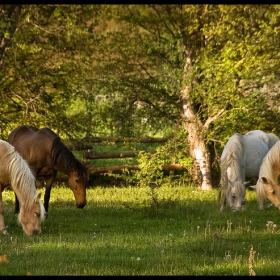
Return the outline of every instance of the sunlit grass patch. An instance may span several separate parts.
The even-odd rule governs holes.
[[[14,213],[14,195],[12,191],[3,191],[5,207],[5,220],[10,232],[9,236],[0,235],[0,250],[3,260],[0,264],[0,275],[254,275],[280,275],[278,258],[280,217],[278,209],[271,207],[259,212],[254,191],[246,191],[247,208],[245,212],[220,211],[220,206],[217,202],[217,190],[203,191],[190,187],[173,187],[164,186],[157,189],[157,207],[153,206],[150,188],[129,187],[117,188],[118,187],[105,188],[99,187],[87,189],[87,205],[82,209],[76,209],[73,193],[66,185],[52,188],[48,219],[42,224],[42,236],[25,236]],[[252,247],[254,252],[252,258]]]

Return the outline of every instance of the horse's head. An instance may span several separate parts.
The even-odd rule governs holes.
[[[88,185],[88,173],[86,168],[82,165],[81,164],[81,168],[78,171],[77,169],[73,170],[69,173],[68,180],[68,184],[74,194],[76,202],[76,207],[79,208],[83,208],[86,204],[86,189]]]
[[[31,235],[40,234],[42,233],[41,228],[41,223],[45,216],[45,210],[43,205],[40,199],[41,194],[40,192],[34,200],[32,207],[29,210],[26,205],[22,205],[20,208],[19,217],[18,215],[18,220],[21,224],[24,231],[27,235]]]
[[[239,180],[234,182],[229,181],[230,190],[229,194],[227,198],[229,202],[231,210],[234,212],[237,211],[242,211],[246,210],[245,199],[245,187],[242,181]]]
[[[264,200],[267,199],[271,201],[273,205],[279,209],[280,211],[280,188],[277,184],[265,177],[264,176],[259,178],[256,185],[250,187],[256,190],[257,199],[259,203],[259,207],[261,211],[264,207]]]

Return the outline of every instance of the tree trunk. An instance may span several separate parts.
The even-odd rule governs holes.
[[[187,34],[184,30],[182,31],[183,39],[183,50],[185,55],[185,59],[183,83],[181,94],[181,116],[183,120],[183,126],[186,131],[190,150],[190,154],[194,159],[193,167],[190,172],[196,185],[203,190],[212,190],[211,165],[211,161],[210,150],[205,141],[203,134],[205,128],[202,122],[198,117],[197,114],[200,104],[193,104],[190,98],[192,88],[192,84],[194,84],[194,77],[191,76],[193,66],[198,46],[204,46],[204,36],[199,28],[192,34]]]
[[[186,87],[182,94],[182,100],[181,105],[184,129],[188,132],[188,141],[190,149],[190,155],[194,158],[194,162],[193,167],[190,172],[194,180],[195,184],[203,190],[212,190],[211,170],[211,166],[210,153],[209,147],[205,144],[203,134],[203,126],[197,118],[196,113],[188,97],[190,88]]]

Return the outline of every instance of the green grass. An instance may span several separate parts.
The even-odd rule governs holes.
[[[12,191],[4,189],[3,196],[5,207],[5,220],[10,236],[0,235],[0,275],[143,275],[249,275],[249,260],[251,245],[255,252],[252,266],[256,275],[280,275],[279,243],[280,211],[272,207],[262,211],[258,210],[254,191],[247,190],[247,211],[234,213],[229,210],[220,213],[220,205],[216,202],[217,190],[203,191],[186,186],[174,187],[162,187],[157,190],[157,198],[152,202],[149,188],[128,187],[124,188],[109,187],[105,188],[98,187],[87,189],[87,206],[83,209],[76,209],[72,191],[66,186],[57,186],[52,189],[49,212],[49,217],[42,225],[42,236],[25,236],[14,212],[14,196]],[[268,226],[271,220],[276,227]]]

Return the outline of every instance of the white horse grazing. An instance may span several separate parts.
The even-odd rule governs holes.
[[[17,196],[20,204],[20,211],[18,216],[18,220],[26,234],[29,235],[41,234],[41,222],[43,221],[45,214],[45,210],[43,204],[40,199],[41,194],[36,191],[35,178],[28,164],[16,150],[14,147],[4,140],[0,140],[0,231],[7,236],[8,232],[4,220],[4,204],[2,198],[2,193],[6,186],[10,185]]]
[[[277,141],[264,158],[262,164],[260,168],[258,180],[256,185],[250,187],[255,189],[256,191],[257,200],[259,205],[260,210],[264,209],[265,205],[265,201],[266,199],[270,200],[273,204],[275,206],[280,210],[280,186],[278,183],[278,178],[280,174],[280,141]]]
[[[246,193],[245,183],[246,185],[245,179],[258,178],[260,167],[263,159],[272,146],[274,145],[275,137],[279,138],[274,134],[270,135],[260,130],[253,130],[244,135],[237,133],[230,137],[223,150],[221,157],[221,178],[220,183],[221,187],[218,193],[218,201],[221,202],[221,206],[220,211],[225,211],[226,207],[226,201],[228,201],[232,211],[241,210],[246,210],[245,191]]]

